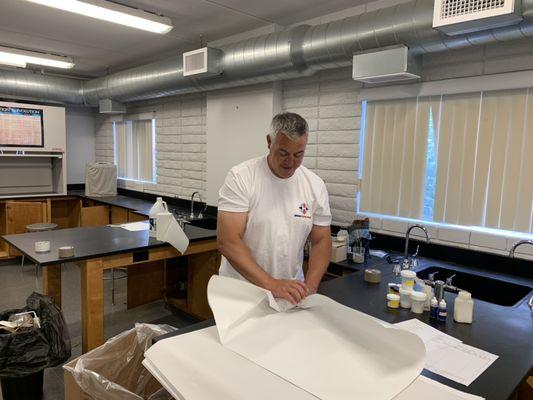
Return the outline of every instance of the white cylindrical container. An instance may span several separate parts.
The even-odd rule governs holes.
[[[157,197],[156,202],[152,207],[149,212],[149,233],[150,237],[157,237],[157,213],[163,213],[168,212],[168,208],[166,202],[162,201],[162,197]]]
[[[37,241],[39,242],[35,242],[35,252],[39,252],[39,253],[43,252],[47,252],[50,251],[50,241]]]
[[[414,286],[415,282],[416,274],[414,271],[410,270],[402,270],[401,273],[401,278],[402,288],[412,290]]]
[[[473,317],[473,309],[474,303],[471,297],[471,293],[464,291],[460,291],[454,302],[454,321],[461,323],[472,323]]]
[[[410,296],[412,289],[406,289],[402,287],[401,286],[399,290],[400,296],[400,306],[403,308],[409,308],[411,307],[411,303]]]
[[[424,310],[424,305],[426,301],[427,297],[426,293],[416,291],[412,291],[410,295],[411,305],[411,311],[414,313],[418,314],[422,314]]]
[[[394,309],[399,308],[400,298],[400,296],[396,294],[387,293],[387,306]]]

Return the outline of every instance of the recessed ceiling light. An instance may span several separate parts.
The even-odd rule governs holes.
[[[4,47],[0,47],[0,64],[22,67],[26,67],[26,64],[35,64],[58,68],[69,69],[75,65],[72,61],[72,59],[68,57],[49,55],[35,52]]]
[[[155,33],[164,34],[168,33],[173,27],[169,18],[159,16],[140,10],[102,0],[86,0],[82,1],[76,0],[25,0],[34,3],[44,5],[55,8],[119,24]]]

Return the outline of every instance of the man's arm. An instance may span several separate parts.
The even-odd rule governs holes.
[[[331,233],[330,226],[325,226],[313,225],[310,236],[311,242],[311,248],[309,257],[308,268],[305,281],[311,293],[315,293],[318,289],[320,282],[328,267],[330,261],[331,251]]]
[[[294,280],[286,280],[274,279],[259,266],[253,258],[249,248],[246,245],[243,240],[248,213],[246,212],[237,212],[219,211],[217,219],[217,241],[218,249],[223,256],[227,258],[231,265],[244,277],[249,281],[272,292],[275,297],[283,298],[294,304],[298,303],[307,295],[308,289],[304,283]]]

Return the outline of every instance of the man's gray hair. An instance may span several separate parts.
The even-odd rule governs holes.
[[[281,132],[288,136],[292,140],[296,140],[308,133],[309,128],[307,123],[305,119],[299,115],[295,113],[286,112],[284,113],[279,113],[272,119],[270,136],[273,141],[277,134]]]

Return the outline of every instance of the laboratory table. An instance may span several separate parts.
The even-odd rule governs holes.
[[[533,359],[533,314],[526,303],[529,296],[513,307],[500,306],[479,300],[475,301],[473,324],[461,324],[453,322],[453,304],[455,295],[445,292],[445,299],[448,304],[448,318],[445,324],[432,325],[443,332],[459,339],[464,343],[497,355],[498,359],[468,387],[424,369],[422,374],[432,379],[462,391],[481,396],[489,400],[503,400],[511,398],[515,390],[520,384],[522,380],[532,373]],[[340,264],[351,269],[359,269],[359,272],[324,282],[320,286],[319,293],[327,296],[347,306],[393,324],[416,317],[426,323],[430,323],[428,312],[418,316],[405,309],[388,309],[386,303],[387,283],[393,280],[392,267],[383,260],[374,257],[367,265],[382,271],[382,281],[377,284],[371,284],[364,281],[362,271],[365,266],[345,262]],[[212,318],[157,338],[156,341],[212,326],[215,322]],[[431,264],[439,264],[433,260]]]
[[[216,231],[186,225],[184,229],[190,241],[187,251],[183,255],[167,243],[159,241],[149,236],[148,230],[136,231],[129,231],[120,227],[107,226],[74,228],[51,231],[2,236],[4,240],[14,247],[35,263],[43,267],[43,288],[45,293],[53,297],[57,304],[61,306],[61,265],[66,262],[75,262],[81,269],[82,347],[84,353],[104,343],[104,315],[103,270],[115,268],[126,268],[133,265],[172,258],[184,255],[194,262],[196,256],[199,262],[205,262],[204,253],[216,253]],[[69,258],[59,258],[57,249],[63,246],[74,246],[74,256]],[[35,252],[35,242],[45,240],[50,241],[51,245],[50,251],[45,253]]]

